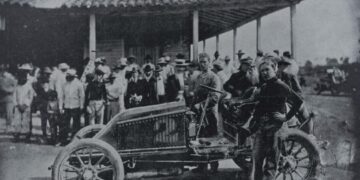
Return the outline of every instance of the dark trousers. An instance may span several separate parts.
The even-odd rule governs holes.
[[[64,109],[64,113],[61,125],[60,136],[62,142],[64,142],[67,140],[69,132],[71,132],[73,136],[80,128],[80,121],[81,113],[80,108],[75,108],[73,109]],[[73,125],[72,129],[70,129],[70,125],[71,117],[73,120]]]
[[[206,118],[204,122],[206,122],[203,126],[201,130],[200,131],[200,137],[213,137],[218,135],[218,126],[217,128],[218,120],[218,106],[216,106],[211,108],[210,108],[207,110],[205,118]]]
[[[58,129],[59,125],[58,120],[58,114],[56,113],[51,113],[53,114],[48,114],[48,120],[50,125],[51,135],[51,139],[55,144],[58,140]]]
[[[278,154],[277,147],[277,143],[275,137],[275,135],[276,131],[268,131],[258,130],[256,134],[254,143],[253,152],[253,164],[252,175],[251,179],[254,180],[263,180],[264,176],[274,176],[273,174],[269,173],[263,169],[265,160],[266,160],[266,164],[267,163],[265,167],[270,167],[269,163],[270,164],[272,164],[272,169],[276,169],[276,158],[277,152]]]
[[[47,135],[47,128],[48,114],[46,110],[42,110],[40,111],[41,123],[42,134],[45,138]]]

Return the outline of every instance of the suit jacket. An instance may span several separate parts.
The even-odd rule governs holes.
[[[142,98],[142,105],[144,106],[156,104],[158,103],[156,89],[156,79],[153,77],[152,77],[148,80],[146,80],[146,78],[139,80],[139,83],[142,91],[141,92],[143,93],[141,93],[143,97]]]
[[[166,94],[168,102],[175,101],[178,96],[180,89],[181,91],[180,83],[175,74],[172,75],[168,77],[165,89]]]

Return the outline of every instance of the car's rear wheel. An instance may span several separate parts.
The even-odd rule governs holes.
[[[280,148],[279,156],[277,158],[277,169],[274,174],[275,174],[275,180],[293,180],[298,179],[305,180],[313,178],[317,175],[318,167],[320,165],[320,161],[319,152],[314,142],[304,132],[297,130],[291,130],[290,132],[286,133],[286,135],[281,137],[279,144]]]
[[[112,146],[105,142],[97,139],[82,139],[71,143],[62,150],[56,158],[54,164],[52,168],[52,180],[76,180],[80,179],[85,180],[124,180],[124,170],[123,163],[120,156],[117,152]]]

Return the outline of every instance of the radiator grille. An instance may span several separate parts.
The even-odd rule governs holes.
[[[117,126],[117,133],[118,149],[121,150],[142,149],[151,148],[172,147],[175,146],[186,146],[185,130],[186,124],[185,112],[175,113],[170,114],[151,117],[142,118],[122,123],[120,122]]]

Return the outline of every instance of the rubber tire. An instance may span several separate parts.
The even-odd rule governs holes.
[[[281,135],[281,138],[284,140],[290,139],[294,140],[299,143],[300,142],[305,148],[309,154],[309,155],[313,156],[313,161],[311,166],[313,167],[310,172],[308,177],[304,178],[306,179],[315,178],[319,173],[320,161],[321,163],[320,157],[320,153],[319,149],[313,139],[309,138],[309,135],[300,130],[296,129],[290,129]]]
[[[66,146],[57,156],[52,167],[52,180],[62,180],[59,173],[61,164],[64,160],[64,158],[66,158],[75,150],[84,147],[93,147],[99,149],[110,159],[111,163],[115,168],[116,176],[115,175],[115,180],[123,180],[124,178],[124,173],[125,175],[123,163],[121,158],[117,151],[109,144],[101,140],[97,139],[81,139],[76,141],[75,141]]]
[[[89,125],[85,127],[84,127],[78,131],[75,135],[72,140],[73,141],[86,138],[91,138],[98,132],[106,126],[102,124],[95,124],[93,125]]]

